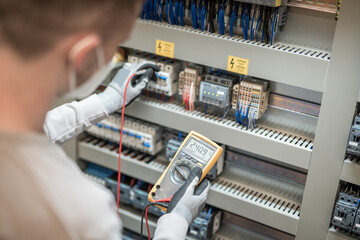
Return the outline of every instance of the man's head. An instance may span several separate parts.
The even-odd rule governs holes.
[[[15,0],[0,0],[0,80],[3,91],[5,86],[8,88],[5,95],[0,90],[0,108],[5,107],[9,108],[6,102],[13,100],[10,94],[17,94],[18,102],[13,104],[23,105],[27,102],[42,101],[49,101],[49,107],[54,98],[68,91],[68,85],[69,67],[74,69],[78,79],[84,80],[91,76],[97,68],[97,51],[100,46],[104,51],[105,60],[110,60],[116,46],[128,37],[135,20],[140,12],[143,0]],[[87,44],[80,44],[81,48],[77,50],[75,56],[69,57],[80,41]],[[91,41],[82,41],[85,39],[91,39]]]

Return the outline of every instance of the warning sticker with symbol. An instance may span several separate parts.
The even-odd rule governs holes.
[[[165,57],[174,58],[174,49],[175,45],[174,43],[161,40],[156,40],[155,53],[157,55],[163,56]]]
[[[236,73],[246,75],[248,74],[249,60],[250,59],[246,59],[233,56],[229,55],[228,57],[227,66],[227,71],[235,72]]]

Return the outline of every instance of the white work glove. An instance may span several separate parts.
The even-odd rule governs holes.
[[[130,77],[132,77],[129,84],[128,85],[126,93],[125,105],[127,105],[137,97],[146,86],[149,81],[152,80],[157,81],[155,73],[161,70],[156,64],[145,61],[138,64],[127,64],[121,69],[117,73],[114,78],[108,86],[103,93],[98,94],[98,95],[108,114],[110,114],[123,107],[123,103],[124,95],[126,85]],[[133,73],[135,75],[133,78]]]
[[[167,213],[176,214],[184,218],[188,222],[189,226],[193,221],[202,211],[205,205],[205,202],[207,198],[210,186],[209,180],[205,179],[196,187],[200,178],[202,174],[202,170],[198,167],[195,167],[191,172],[187,180],[183,185],[174,195],[171,200],[167,209]]]

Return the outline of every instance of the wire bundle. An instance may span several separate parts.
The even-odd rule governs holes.
[[[280,17],[284,22],[284,11],[280,11],[280,7],[271,7],[263,6],[231,0],[191,0],[187,1],[183,0],[146,0],[140,17],[147,20],[164,21],[173,25],[184,26],[190,23],[194,29],[199,29],[202,31],[208,31],[212,33],[218,32],[220,35],[224,35],[228,32],[230,36],[234,37],[236,33],[242,33],[245,40],[256,41],[268,44],[273,44],[278,29]]]

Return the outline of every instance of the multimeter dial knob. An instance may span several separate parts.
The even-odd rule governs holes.
[[[180,165],[176,165],[173,172],[173,178],[177,183],[182,184],[187,180],[190,174],[191,170],[188,165],[182,164],[178,164]]]

